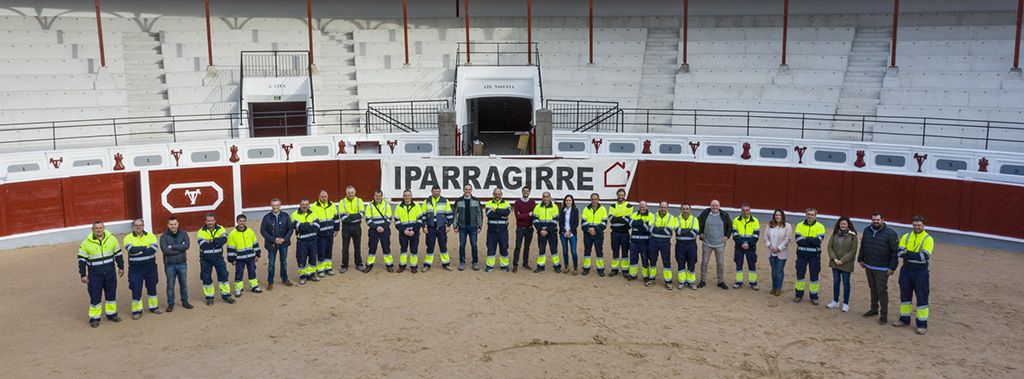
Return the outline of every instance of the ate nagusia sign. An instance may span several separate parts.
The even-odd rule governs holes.
[[[518,197],[523,186],[531,187],[534,197],[540,197],[543,192],[548,191],[558,198],[571,194],[578,198],[597,193],[604,199],[613,199],[618,188],[629,192],[636,166],[636,160],[592,159],[510,159],[483,157],[461,157],[457,158],[442,158],[388,159],[381,162],[381,184],[385,197],[400,198],[405,189],[411,190],[416,198],[428,197],[432,187],[436,185],[440,187],[444,196],[450,197],[461,196],[463,186],[467,184],[473,187],[475,196],[490,197],[494,188],[501,188],[509,199]]]

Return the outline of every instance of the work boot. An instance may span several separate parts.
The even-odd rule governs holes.
[[[685,288],[686,288],[686,284],[682,283],[679,283],[677,286],[677,288],[681,290]]]
[[[299,285],[303,285],[306,284],[306,278],[300,278],[298,282]]]
[[[148,310],[150,313],[157,314],[161,314],[164,312],[158,308],[152,308]]]
[[[251,292],[256,293],[261,293],[264,291],[259,287],[255,287],[251,289]]]
[[[735,289],[741,288],[743,285],[742,283],[738,282],[734,284],[733,287]]]
[[[812,305],[819,305],[819,299],[811,299],[810,301]]]
[[[268,291],[272,291],[273,289],[273,283],[268,283],[267,289]]]
[[[489,273],[493,271],[493,267],[489,266],[485,268],[485,272]]]
[[[326,270],[324,273],[325,275],[329,276],[333,276],[337,275],[332,271],[334,270]],[[369,272],[369,269],[366,269],[362,272]]]
[[[650,287],[652,285],[653,281],[650,280],[645,278],[643,283],[645,287]]]
[[[611,270],[611,271],[608,276],[611,277],[617,276],[619,273],[619,271],[617,270]]]
[[[235,299],[234,299],[230,297],[222,297],[223,301],[229,304],[233,304],[236,302]]]
[[[394,271],[394,267],[392,266],[386,266],[386,271],[390,273],[393,273]]]
[[[322,272],[317,272],[316,275],[319,278],[323,278],[327,275],[324,274],[326,273],[321,271]]]
[[[794,303],[798,303],[802,302],[803,298],[801,297],[794,297],[793,300]]]
[[[446,271],[452,271],[450,264],[442,264],[442,268]]]
[[[211,306],[215,303],[214,302],[213,298],[206,298],[206,305]]]
[[[173,304],[168,304],[167,309],[166,307],[166,312],[168,313],[172,312],[174,308],[174,304],[172,303]]]
[[[412,274],[416,274],[418,271],[418,267],[416,266],[412,266],[411,268],[411,272]]]
[[[504,272],[508,273],[510,271],[508,267],[503,267],[500,269]]]
[[[141,317],[141,313],[137,313],[133,312],[131,318],[134,320],[139,320]]]
[[[582,275],[585,276],[587,276],[588,275],[590,270],[585,268],[582,271]]]
[[[234,295],[236,298],[240,298],[242,295],[242,291],[243,290],[239,289],[235,291]]]
[[[554,272],[556,273],[560,273],[562,272],[561,267],[562,266],[554,266]]]
[[[90,319],[89,321],[89,325],[93,328],[97,328],[99,326],[100,320],[98,319]]]
[[[315,282],[318,282],[322,280],[318,277],[319,276],[314,275],[310,275],[308,278],[308,280]]]
[[[901,320],[898,320],[894,322],[893,321],[892,326],[897,327],[904,327],[909,325],[909,323]]]
[[[755,291],[759,291],[759,286],[755,284],[751,284],[750,287],[751,289]]]
[[[402,265],[400,265],[397,271],[397,273],[401,274],[402,273],[406,270],[406,266]]]
[[[920,327],[916,329],[916,333],[919,335],[923,335],[926,334],[927,328],[920,328]]]
[[[291,281],[287,280],[285,280],[281,283],[284,284],[286,286],[292,286],[294,285]]]
[[[600,277],[604,277],[606,276],[604,272],[605,271],[598,271],[598,276]]]
[[[666,289],[667,290],[671,290],[673,289],[672,284],[671,282],[665,282],[664,285]]]
[[[544,271],[544,266],[537,266],[534,270],[535,273],[539,273],[543,271]]]
[[[117,315],[113,315],[115,316],[107,316],[108,320],[112,321],[113,322],[121,322],[121,318]]]
[[[193,307],[189,302],[185,301],[182,302],[182,307],[186,309],[193,309]]]

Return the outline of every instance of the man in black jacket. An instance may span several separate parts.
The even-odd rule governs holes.
[[[861,267],[865,269],[870,290],[870,309],[862,316],[867,317],[879,315],[879,323],[884,326],[887,322],[888,306],[888,279],[895,271],[899,262],[898,258],[899,246],[897,233],[885,224],[883,216],[876,212],[871,216],[871,224],[864,229],[863,235],[857,260]]]
[[[293,231],[289,214],[281,210],[281,201],[277,198],[271,199],[271,211],[264,216],[261,223],[260,232],[265,241],[264,245],[269,255],[268,270],[268,283],[267,290],[273,290],[274,279],[277,259],[276,255],[280,255],[280,276],[282,284],[286,286],[294,285],[289,281],[287,273],[287,263],[288,249]]]
[[[716,262],[717,286],[722,289],[729,289],[724,282],[724,253],[726,240],[732,233],[732,226],[731,219],[728,213],[721,209],[719,200],[713,200],[708,208],[704,209],[698,217],[699,227],[699,237],[702,242],[701,279],[697,288],[703,288],[706,284],[708,261],[711,252],[715,253]]]
[[[175,304],[174,288],[176,281],[179,286],[182,306],[188,310],[194,307],[188,302],[188,287],[186,283],[187,275],[186,252],[190,246],[190,240],[187,232],[180,230],[179,221],[174,217],[170,217],[167,229],[161,236],[159,240],[159,245],[163,255],[166,278],[167,298],[168,305],[165,312],[172,312]]]

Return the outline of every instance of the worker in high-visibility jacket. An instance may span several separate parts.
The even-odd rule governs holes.
[[[354,187],[350,185],[346,187],[346,196],[341,199],[338,203],[342,238],[342,259],[340,272],[344,273],[348,271],[349,263],[349,247],[351,242],[353,250],[353,256],[355,265],[357,270],[365,272],[361,254],[362,218],[364,217],[365,205],[362,199],[356,196],[356,191]]]
[[[748,273],[747,280],[752,290],[759,290],[756,264],[757,260],[756,247],[760,233],[760,227],[759,220],[751,214],[750,205],[744,202],[741,206],[741,214],[732,220],[732,226],[734,245],[734,261],[736,265],[735,283],[733,288],[739,288],[743,286],[743,264],[746,260]]]
[[[300,285],[305,284],[307,280],[320,281],[316,274],[316,262],[318,243],[318,235],[320,231],[320,221],[311,209],[309,200],[304,198],[300,201],[298,210],[290,215],[290,219],[293,225],[294,234],[296,237],[296,259],[298,268],[299,280]]]
[[[610,236],[611,250],[612,255],[611,260],[611,268],[609,276],[616,276],[620,270],[624,273],[624,278],[629,276],[625,274],[629,266],[630,244],[630,224],[629,219],[634,212],[633,206],[626,202],[625,198],[626,194],[624,189],[620,189],[616,191],[616,202],[609,207],[610,224],[611,230]]]
[[[243,275],[247,270],[248,273],[248,281],[251,291],[255,293],[259,293],[263,292],[259,285],[256,272],[256,265],[258,260],[261,256],[261,251],[256,234],[253,230],[246,225],[247,217],[243,214],[239,214],[236,218],[236,227],[232,229],[228,235],[228,260],[235,265],[235,276],[234,274],[235,286],[234,293],[235,297],[240,297],[244,288]]]
[[[600,196],[596,193],[590,194],[590,204],[582,210],[582,226],[584,253],[582,275],[588,275],[591,268],[591,252],[594,251],[596,255],[596,260],[597,272],[599,276],[605,277],[605,262],[603,256],[604,232],[607,226],[608,218],[607,210],[600,203]]]
[[[802,301],[805,289],[809,289],[811,304],[819,305],[819,285],[818,280],[821,267],[821,247],[825,232],[825,227],[816,219],[817,213],[814,208],[809,208],[804,211],[806,217],[804,221],[796,225],[794,232],[797,246],[797,253],[796,268],[797,280],[794,285],[795,293],[794,303]],[[809,270],[810,281],[809,286],[805,279],[805,275]]]
[[[558,226],[556,221],[559,213],[559,209],[552,201],[550,192],[544,192],[542,195],[542,201],[535,206],[532,217],[533,225],[537,232],[538,251],[538,255],[534,272],[538,273],[544,271],[547,260],[546,251],[550,250],[553,265],[556,272],[561,272],[560,258],[557,253]]]
[[[431,190],[431,196],[423,201],[422,205],[424,217],[424,230],[426,238],[426,252],[423,271],[428,272],[433,265],[434,259],[435,244],[439,251],[442,268],[451,272],[450,263],[450,258],[447,247],[447,233],[451,231],[451,227],[454,220],[451,205],[448,199],[440,196],[441,191],[439,186],[434,185]]]
[[[132,294],[132,302],[131,307],[132,319],[138,320],[143,313],[142,292],[144,287],[148,296],[146,309],[151,313],[160,314],[159,303],[157,295],[158,273],[156,259],[156,253],[159,245],[156,235],[145,230],[145,225],[143,219],[135,219],[133,223],[133,231],[123,238],[124,249],[127,253],[129,266],[128,273],[129,286]]]
[[[316,263],[316,275],[321,278],[334,275],[332,259],[333,255],[333,242],[340,229],[340,217],[338,211],[338,206],[333,202],[329,200],[329,195],[327,191],[321,189],[317,201],[311,204],[310,208],[319,221],[320,228],[317,240],[318,241]]]
[[[217,223],[215,214],[209,213],[205,216],[204,225],[197,233],[197,240],[200,252],[200,275],[203,285],[203,290],[207,305],[212,305],[214,301],[215,291],[213,284],[212,271],[216,270],[220,293],[223,300],[232,305],[235,301],[231,296],[229,276],[224,259],[227,241],[227,231]]]
[[[373,200],[367,204],[364,212],[368,228],[368,254],[366,262],[367,264],[363,272],[370,272],[373,268],[376,261],[376,254],[378,245],[382,252],[386,270],[389,272],[394,272],[394,259],[391,253],[390,244],[390,229],[393,216],[391,204],[383,199],[382,191],[376,190],[373,196]]]
[[[695,273],[697,258],[697,240],[700,233],[700,225],[697,216],[691,214],[691,204],[683,203],[680,208],[681,212],[677,220],[677,228],[675,234],[676,241],[675,250],[675,256],[678,268],[677,280],[679,289],[686,287],[697,290]]]
[[[638,210],[629,216],[630,234],[628,273],[627,279],[631,281],[637,279],[638,265],[642,263],[644,270],[645,285],[649,286],[648,281],[648,269],[651,265],[649,261],[650,239],[654,218],[654,214],[649,212],[646,201],[641,201],[638,206]]]
[[[934,253],[934,239],[925,231],[924,218],[920,215],[912,217],[912,231],[903,235],[900,240],[898,256],[903,259],[903,263],[898,280],[900,289],[900,299],[899,318],[893,325],[899,327],[909,325],[911,317],[912,303],[913,298],[917,297],[916,308],[916,334],[925,334],[928,326],[929,310],[929,304],[928,300],[930,291],[929,264]]]
[[[396,229],[399,234],[400,249],[400,256],[398,273],[403,273],[407,265],[410,266],[412,274],[417,273],[418,267],[418,250],[420,229],[422,228],[423,210],[421,206],[415,203],[412,199],[412,192],[408,190],[403,191],[403,198],[402,202],[396,205],[394,213],[395,225]]]
[[[508,245],[509,245],[508,218],[512,212],[511,204],[502,198],[502,190],[499,188],[495,188],[492,193],[492,199],[485,204],[485,210],[488,225],[486,238],[487,254],[485,272],[492,272],[495,264],[495,256],[500,248],[500,266],[503,271],[509,272]]]
[[[99,326],[101,313],[105,313],[108,320],[115,322],[121,321],[117,313],[116,290],[118,277],[124,276],[124,262],[117,239],[110,232],[105,230],[103,222],[97,221],[92,224],[91,232],[80,244],[78,255],[78,268],[82,283],[87,285],[87,289],[90,300],[90,306],[88,312],[90,326],[94,328]],[[101,309],[101,304],[105,297],[106,302]]]
[[[662,262],[662,277],[666,290],[672,290],[672,285],[673,275],[671,261],[671,243],[675,231],[678,227],[678,219],[668,211],[668,203],[665,201],[660,202],[658,212],[653,215],[653,221],[651,224],[651,237],[648,252],[648,261],[649,267],[646,268],[645,285],[649,286],[653,284],[656,279],[657,269],[657,262],[659,255]]]

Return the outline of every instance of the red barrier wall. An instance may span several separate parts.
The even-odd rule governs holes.
[[[647,160],[638,162],[630,196],[631,200],[686,202],[702,206],[717,198],[728,208],[747,202],[759,209],[781,208],[798,214],[806,207],[815,207],[823,214],[867,218],[876,210],[884,213],[889,220],[906,224],[914,214],[925,215],[928,225],[1020,238],[1024,238],[1024,223],[1015,221],[1024,211],[1024,187],[958,180],[813,169]],[[86,224],[98,219],[106,221],[127,220],[141,216],[139,172],[105,174],[0,184],[0,236]],[[369,198],[380,185],[380,160],[344,160],[241,165],[243,207],[268,206],[270,198],[279,197],[287,204],[294,204],[302,197],[314,197],[319,189],[328,189],[333,200],[339,199],[345,186],[354,185],[360,197]],[[169,214],[160,203],[161,192],[171,183],[215,181],[224,189],[224,201],[216,213],[222,225],[231,226],[234,214],[231,167],[151,170],[151,199],[156,232],[162,232]],[[205,211],[177,214],[187,229],[199,228]],[[175,202],[187,201],[178,193]]]
[[[868,218],[876,211],[882,212],[888,220],[907,224],[915,214],[924,215],[927,225],[1014,237],[1024,238],[1024,223],[1005,221],[1014,220],[1024,213],[1024,187],[946,179],[798,168],[752,166],[647,160],[639,161],[630,196],[632,200],[667,200],[673,203],[687,202],[704,207],[713,199],[719,199],[725,207],[736,207],[743,202],[750,202],[753,208],[766,209],[782,208],[800,221],[803,209],[814,206],[821,214]]]

